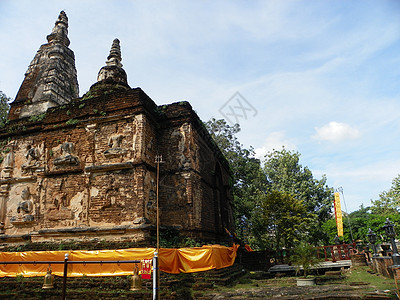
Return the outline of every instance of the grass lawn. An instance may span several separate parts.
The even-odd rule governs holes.
[[[353,283],[358,283],[360,282],[368,284],[371,289],[380,290],[395,290],[396,288],[394,279],[387,278],[377,273],[375,274],[371,274],[371,269],[366,266],[358,266],[356,267],[352,267],[348,273],[346,273],[346,278],[343,282],[349,285]]]
[[[374,274],[368,266],[363,267],[353,267],[347,270],[340,276],[317,276],[318,285],[311,288],[297,287],[296,282],[296,277],[266,278],[256,278],[251,273],[241,278],[229,287],[216,287],[212,290],[204,291],[202,295],[219,295],[235,299],[241,299],[234,297],[244,296],[257,298],[258,295],[270,295],[266,298],[282,295],[292,295],[296,300],[296,293],[303,296],[307,295],[316,297],[329,294],[336,295],[348,295],[356,298],[371,294],[382,295],[382,299],[386,299],[386,297],[394,297],[397,291],[394,279],[384,277],[378,274]]]

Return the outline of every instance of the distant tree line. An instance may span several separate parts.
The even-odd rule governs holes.
[[[270,249],[275,250],[292,247],[301,241],[306,241],[313,244],[323,244],[329,240],[323,229],[322,225],[331,217],[331,211],[333,195],[333,189],[327,186],[325,175],[320,179],[315,179],[310,170],[300,164],[300,153],[293,151],[289,151],[284,148],[267,153],[263,162],[256,158],[253,147],[246,148],[238,141],[236,134],[241,130],[238,124],[230,125],[224,120],[211,119],[205,125],[220,148],[230,163],[234,178],[233,195],[234,216],[237,236],[242,240],[248,243],[255,249]]]
[[[238,141],[236,134],[240,132],[239,124],[230,125],[223,119],[217,120],[213,118],[204,124],[229,162],[234,177],[233,192],[233,201],[236,236],[255,249],[262,249],[279,250],[283,248],[291,248],[301,241],[305,241],[315,246],[333,244],[337,233],[335,217],[332,211],[334,190],[326,184],[327,180],[325,174],[321,179],[316,179],[308,168],[300,165],[300,152],[286,150],[283,146],[280,150],[274,150],[266,154],[263,162],[255,157],[255,152],[252,147],[246,148]],[[388,191],[381,194],[379,199],[373,202],[371,207],[361,207],[356,211],[349,214],[344,213],[344,236],[341,241],[363,240],[366,244],[366,236],[370,227],[378,236],[378,241],[385,241],[383,226],[387,216],[394,223],[400,224],[400,215],[398,210],[400,203],[400,174],[393,182],[392,188]],[[351,224],[351,233],[349,223]]]
[[[392,180],[392,185],[388,191],[384,191],[379,195],[379,199],[372,201],[372,206],[366,207],[362,206],[356,211],[344,216],[344,240],[349,241],[353,238],[356,241],[361,241],[365,244],[368,243],[367,235],[370,227],[377,236],[377,243],[388,242],[383,226],[387,218],[394,223],[398,235],[400,235],[400,231],[399,227],[400,223],[400,216],[399,212],[400,204],[400,175],[399,175]],[[334,218],[325,222],[323,228],[329,237],[329,241],[332,242],[335,236],[336,228],[336,224]]]

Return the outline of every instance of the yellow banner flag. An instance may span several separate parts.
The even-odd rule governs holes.
[[[342,213],[340,201],[340,197],[339,192],[335,192],[334,195],[334,204],[335,216],[338,234],[337,233],[338,237],[343,237],[343,228]]]

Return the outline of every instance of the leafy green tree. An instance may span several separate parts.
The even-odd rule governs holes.
[[[370,228],[376,233],[378,238],[378,242],[388,242],[390,241],[386,235],[384,230],[383,227],[385,224],[386,218],[389,218],[391,222],[395,223],[395,229],[398,237],[400,233],[400,216],[398,213],[383,215],[379,215],[372,213],[371,212],[371,217],[368,221],[367,224],[368,228]]]
[[[331,245],[334,244],[335,238],[337,234],[337,230],[336,221],[334,217],[325,221],[321,226],[321,227],[323,231],[326,236],[326,240],[325,244],[327,245]],[[344,227],[344,232],[346,229],[346,227]]]
[[[310,231],[308,235],[308,240],[316,244],[326,242],[326,237],[321,227],[324,222],[330,218],[331,210],[333,199],[333,189],[327,186],[325,175],[319,181],[313,177],[312,173],[307,167],[303,167],[299,162],[300,156],[298,152],[287,151],[284,147],[281,151],[275,150],[267,154],[263,169],[268,181],[268,193],[274,190],[290,193],[296,199],[301,200],[304,204],[309,217]]]
[[[254,157],[254,148],[246,149],[238,140],[236,135],[240,130],[239,123],[231,126],[223,119],[217,120],[214,118],[204,124],[217,144],[229,162],[234,179],[233,190],[234,199],[233,203],[234,211],[234,219],[238,236],[243,239],[247,239],[249,227],[249,221],[256,205],[264,193],[265,187],[265,177],[261,168],[260,161]]]
[[[382,192],[379,196],[379,200],[372,201],[373,205],[371,208],[371,210],[373,213],[381,215],[394,214],[399,212],[400,202],[400,174],[395,178],[393,179],[391,188],[387,191]]]
[[[0,128],[5,126],[7,123],[8,118],[9,104],[8,104],[11,100],[11,98],[7,97],[1,90],[0,93]]]
[[[255,211],[252,219],[253,231],[253,243],[257,248],[262,249],[271,248],[278,251],[284,247],[291,248],[304,238],[309,229],[310,219],[310,215],[307,211],[302,199],[297,199],[288,193],[272,190],[265,194],[260,206]]]
[[[263,167],[258,159],[254,157],[254,150],[251,146],[248,150],[239,142],[236,135],[241,130],[238,124],[231,126],[223,120],[210,119],[205,125],[216,143],[230,163],[234,179],[233,189],[234,199],[233,203],[236,231],[240,238],[244,239],[248,237],[254,247],[263,249],[268,248],[290,247],[301,237],[306,238],[315,244],[324,238],[321,225],[329,217],[333,199],[333,190],[327,187],[325,176],[320,180],[314,179],[310,170],[301,166],[299,162],[300,153],[283,150],[270,152],[267,156]],[[285,214],[280,208],[285,207]]]
[[[377,236],[377,243],[385,242],[387,239],[383,227],[387,217],[399,228],[400,224],[400,216],[398,213],[381,215],[371,212],[370,207],[360,206],[359,210],[353,212],[343,217],[344,233],[343,241],[351,242],[351,238],[348,220],[349,217],[352,230],[352,234],[355,241],[360,240],[365,244],[369,243],[367,236],[369,227],[371,228]],[[334,239],[337,234],[336,222],[334,216],[332,218],[324,222],[322,226],[323,231],[327,235],[329,244],[333,244]],[[400,229],[397,229],[398,232]]]
[[[351,243],[354,238],[354,241],[360,240],[366,242],[366,236],[368,232],[369,224],[370,220],[372,217],[370,212],[369,207],[364,208],[362,205],[359,210],[356,211],[349,214],[343,213],[343,231],[344,235],[342,241],[345,241],[347,243]],[[324,232],[328,238],[328,244],[333,244],[337,234],[337,230],[336,221],[333,215],[332,218],[327,220],[322,224],[322,228]],[[351,230],[349,229],[351,225]]]

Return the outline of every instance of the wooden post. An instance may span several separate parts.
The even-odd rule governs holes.
[[[328,261],[327,253],[325,245],[324,248],[325,261]]]

